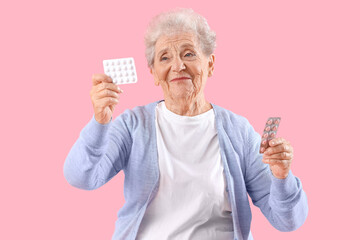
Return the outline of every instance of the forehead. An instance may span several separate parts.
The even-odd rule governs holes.
[[[155,48],[156,53],[163,52],[164,50],[168,50],[173,47],[178,48],[183,48],[190,47],[197,48],[198,44],[194,35],[190,33],[181,33],[183,34],[178,34],[170,36],[168,36],[164,35],[159,38],[156,43]]]

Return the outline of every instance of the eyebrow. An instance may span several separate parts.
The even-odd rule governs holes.
[[[184,44],[180,46],[181,49],[186,48],[190,48],[194,49],[195,48],[194,45],[187,43]],[[159,50],[158,56],[160,56],[165,52],[169,50],[169,48],[166,48],[164,49],[160,51]]]

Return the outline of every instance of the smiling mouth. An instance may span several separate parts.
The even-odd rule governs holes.
[[[171,82],[174,81],[187,80],[192,79],[188,77],[182,77],[180,78],[175,78],[171,80]]]

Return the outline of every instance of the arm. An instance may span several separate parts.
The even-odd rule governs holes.
[[[308,210],[307,198],[305,192],[303,191],[300,179],[294,176],[290,170],[286,178],[282,179],[276,178],[272,173],[268,165],[262,162],[263,155],[259,153],[261,137],[253,128],[249,123],[249,125],[247,136],[247,155],[246,155],[248,164],[245,179],[248,192],[254,205],[259,207],[264,215],[275,228],[281,231],[292,231],[297,229],[304,223],[307,216]]]
[[[66,159],[63,169],[66,180],[73,186],[81,189],[90,190],[98,188],[103,185],[118,173],[122,169],[125,167],[128,156],[129,156],[131,137],[125,122],[129,114],[124,113],[119,116],[114,123],[111,122],[113,111],[118,102],[118,98],[122,90],[116,86],[108,76],[104,74],[93,74],[92,79],[93,85],[90,94],[93,106],[94,112],[93,118],[82,130],[78,139],[73,146]]]
[[[86,190],[93,190],[99,188],[107,182],[126,166],[131,146],[131,137],[124,120],[127,115],[126,112],[117,118],[114,122],[110,122],[106,124],[99,124],[93,116],[90,121],[82,130],[79,137],[71,149],[67,157],[63,167],[64,175],[69,184],[75,187]]]

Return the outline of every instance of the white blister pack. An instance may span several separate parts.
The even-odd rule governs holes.
[[[128,58],[124,58],[114,59],[103,60],[104,71],[106,75],[107,75],[113,79],[113,83],[118,84],[125,84],[136,83],[137,81],[137,76],[136,72],[134,59],[132,57]]]

